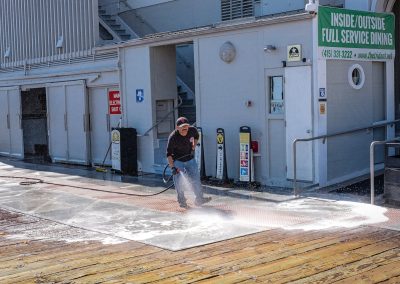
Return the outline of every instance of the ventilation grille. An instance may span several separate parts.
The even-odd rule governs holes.
[[[250,17],[254,16],[254,0],[221,0],[221,17],[222,21],[224,21],[236,19],[241,18]]]

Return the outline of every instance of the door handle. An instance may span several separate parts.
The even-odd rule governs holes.
[[[7,116],[7,128],[10,129],[10,117],[8,113]]]
[[[111,126],[110,123],[111,125],[110,120],[110,115],[108,114],[106,114],[106,118],[107,130],[109,132],[111,132]]]
[[[87,115],[83,114],[83,129],[85,133],[86,131],[86,116]]]
[[[65,131],[67,131],[68,130],[67,125],[67,114],[64,114],[64,123]]]

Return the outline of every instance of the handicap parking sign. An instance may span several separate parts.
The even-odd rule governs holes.
[[[140,103],[144,101],[144,90],[142,89],[136,89],[136,102]]]
[[[248,176],[249,172],[248,173],[248,168],[240,168],[240,175],[243,176]]]

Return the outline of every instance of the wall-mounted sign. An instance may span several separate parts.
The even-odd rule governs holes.
[[[136,89],[136,102],[139,103],[143,102],[144,100],[144,90],[142,89]]]
[[[289,45],[287,48],[287,61],[289,62],[300,61],[301,59],[301,45]]]
[[[319,102],[319,111],[320,115],[325,115],[326,113],[326,102]]]
[[[112,115],[122,114],[121,107],[121,103],[120,92],[118,91],[110,91],[108,92],[109,106],[109,114]]]
[[[324,88],[319,88],[319,99],[326,99],[326,89]]]
[[[383,13],[376,13],[335,8],[320,6],[318,12],[318,34],[319,58],[332,59],[358,60],[379,61],[394,59],[395,49],[395,20],[393,14]]]

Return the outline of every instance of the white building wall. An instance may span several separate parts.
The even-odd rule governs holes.
[[[252,130],[252,139],[260,142],[259,149],[261,156],[255,158],[256,168],[256,179],[266,182],[268,177],[267,134],[266,116],[268,107],[265,72],[269,70],[282,69],[282,61],[286,61],[287,46],[291,44],[301,44],[303,49],[303,58],[312,59],[312,28],[311,21],[299,21],[297,22],[277,24],[255,29],[240,30],[232,32],[201,37],[195,43],[195,53],[198,72],[196,79],[196,96],[198,116],[198,125],[203,128],[204,136],[205,158],[207,175],[215,175],[216,155],[216,144],[215,140],[217,127],[224,128],[226,136],[226,148],[228,168],[228,177],[237,179],[239,170],[239,126],[250,126]],[[235,60],[229,64],[222,61],[219,57],[219,48],[228,40],[235,46],[237,53]],[[263,52],[266,45],[275,45],[277,49],[270,53]],[[246,107],[246,101],[252,101],[252,107]],[[300,66],[307,63],[300,62],[292,65]]]
[[[122,93],[123,97],[124,127],[132,127],[136,129],[138,134],[138,155],[139,167],[145,172],[153,172],[154,153],[153,136],[151,131],[148,136],[142,136],[146,131],[152,127],[153,117],[153,104],[151,95],[152,91],[151,87],[150,60],[150,49],[147,45],[140,47],[129,47],[122,50]],[[136,101],[136,90],[140,89],[144,91],[144,101],[140,103]]]

